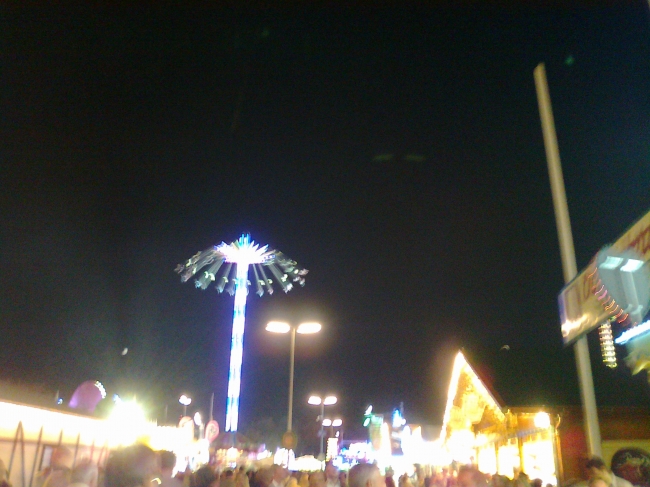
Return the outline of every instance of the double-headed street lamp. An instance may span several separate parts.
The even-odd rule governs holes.
[[[323,459],[324,455],[324,419],[324,407],[328,405],[333,405],[337,403],[337,399],[336,396],[331,395],[324,398],[322,398],[319,396],[309,396],[308,403],[312,405],[321,405],[320,414],[318,420],[320,424],[320,451],[319,458]]]
[[[342,426],[342,420],[340,419],[335,419],[333,420],[328,418],[324,418],[326,419],[323,419],[322,424],[324,427],[329,427],[334,428]]]
[[[318,333],[321,329],[321,324],[313,322],[302,323],[297,326],[293,326],[285,322],[272,321],[267,324],[266,330],[275,333],[291,333],[290,348],[290,362],[289,383],[288,406],[287,431],[292,431],[293,388],[294,376],[295,347],[296,333],[303,334],[311,334]]]
[[[330,436],[333,437],[335,436],[334,432],[334,428],[340,428],[342,425],[342,419],[338,418],[336,419],[332,419],[326,418],[322,420],[322,426],[325,427],[329,427],[330,429]]]

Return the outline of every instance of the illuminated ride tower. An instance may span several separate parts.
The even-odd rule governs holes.
[[[255,276],[256,293],[261,297],[265,291],[269,294],[273,293],[273,282],[264,269],[268,269],[277,283],[286,293],[292,289],[294,281],[304,287],[307,270],[297,267],[297,263],[278,251],[268,250],[268,244],[262,247],[250,239],[250,235],[244,233],[239,239],[229,244],[223,243],[197,253],[184,264],[179,264],[175,271],[181,275],[181,281],[185,282],[192,277],[196,277],[195,283],[197,288],[206,289],[211,282],[216,282],[216,288],[220,293],[224,291],[235,296],[228,388],[225,431],[235,433],[238,426],[239,397],[240,393],[246,301],[248,292],[248,269],[252,266]],[[205,268],[203,272],[197,275],[200,270]]]

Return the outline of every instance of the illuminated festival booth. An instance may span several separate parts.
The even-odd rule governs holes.
[[[555,415],[547,410],[524,408],[507,409],[496,393],[488,389],[468,362],[461,351],[455,358],[441,434],[450,461],[465,464],[476,464],[480,470],[486,473],[504,475],[511,478],[519,471],[524,471],[531,478],[540,478],[545,483],[557,485],[557,437],[555,427]]]
[[[155,450],[172,450],[181,462],[195,464],[207,463],[209,456],[207,440],[195,440],[194,428],[159,426],[154,422],[146,420],[142,411],[133,401],[117,403],[110,418],[103,419],[76,413],[0,400],[0,458],[4,461],[9,472],[9,480],[14,487],[28,487],[32,485],[37,472],[48,466],[51,453],[59,444],[68,448],[73,453],[74,463],[88,459],[101,466],[105,464],[111,450],[138,442],[146,444]]]
[[[540,478],[546,484],[557,485],[569,480],[581,479],[583,475],[581,462],[587,457],[587,446],[584,434],[582,411],[579,406],[559,407],[507,407],[496,393],[487,387],[460,351],[455,358],[441,433],[447,463],[474,464],[484,473],[504,475],[512,479],[519,471],[526,473],[530,479]],[[650,410],[646,408],[604,407],[598,410],[601,426],[603,458],[608,464],[617,453],[630,448],[635,448],[650,452]]]

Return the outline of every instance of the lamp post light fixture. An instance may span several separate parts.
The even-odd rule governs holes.
[[[338,428],[342,426],[342,419],[338,418],[333,420],[328,418],[326,418],[322,420],[322,426],[325,427],[329,427],[330,429],[330,436],[334,437],[334,428]]]
[[[286,322],[272,321],[265,326],[267,331],[275,333],[290,333],[290,361],[289,382],[288,405],[287,431],[292,431],[293,388],[294,380],[295,345],[296,337],[296,333],[301,334],[312,334],[317,333],[322,329],[321,324],[313,322],[302,323],[297,326],[293,326]]]
[[[325,427],[332,427],[332,428],[336,427],[340,427],[342,424],[342,420],[340,419],[335,419],[333,420],[328,418],[324,418],[322,424]]]
[[[185,417],[187,414],[187,406],[191,404],[192,400],[191,398],[184,394],[180,396],[179,401],[180,404],[183,405],[183,416]]]
[[[320,414],[318,418],[320,425],[320,450],[319,457],[321,460],[324,456],[324,419],[324,407],[329,405],[333,405],[337,403],[337,397],[332,395],[322,398],[319,396],[311,395],[308,400],[308,404],[317,406],[320,405]]]

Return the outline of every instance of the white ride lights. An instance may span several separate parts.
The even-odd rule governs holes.
[[[609,321],[600,326],[599,333],[604,363],[609,367],[615,368],[617,364],[614,343],[621,345],[625,344],[628,350],[627,364],[635,374],[645,369],[650,369],[650,322],[641,323],[650,308],[650,267],[632,248],[621,252],[609,246],[599,251],[591,262],[588,278],[592,291],[609,317]],[[612,322],[626,328],[617,339],[613,337]]]

